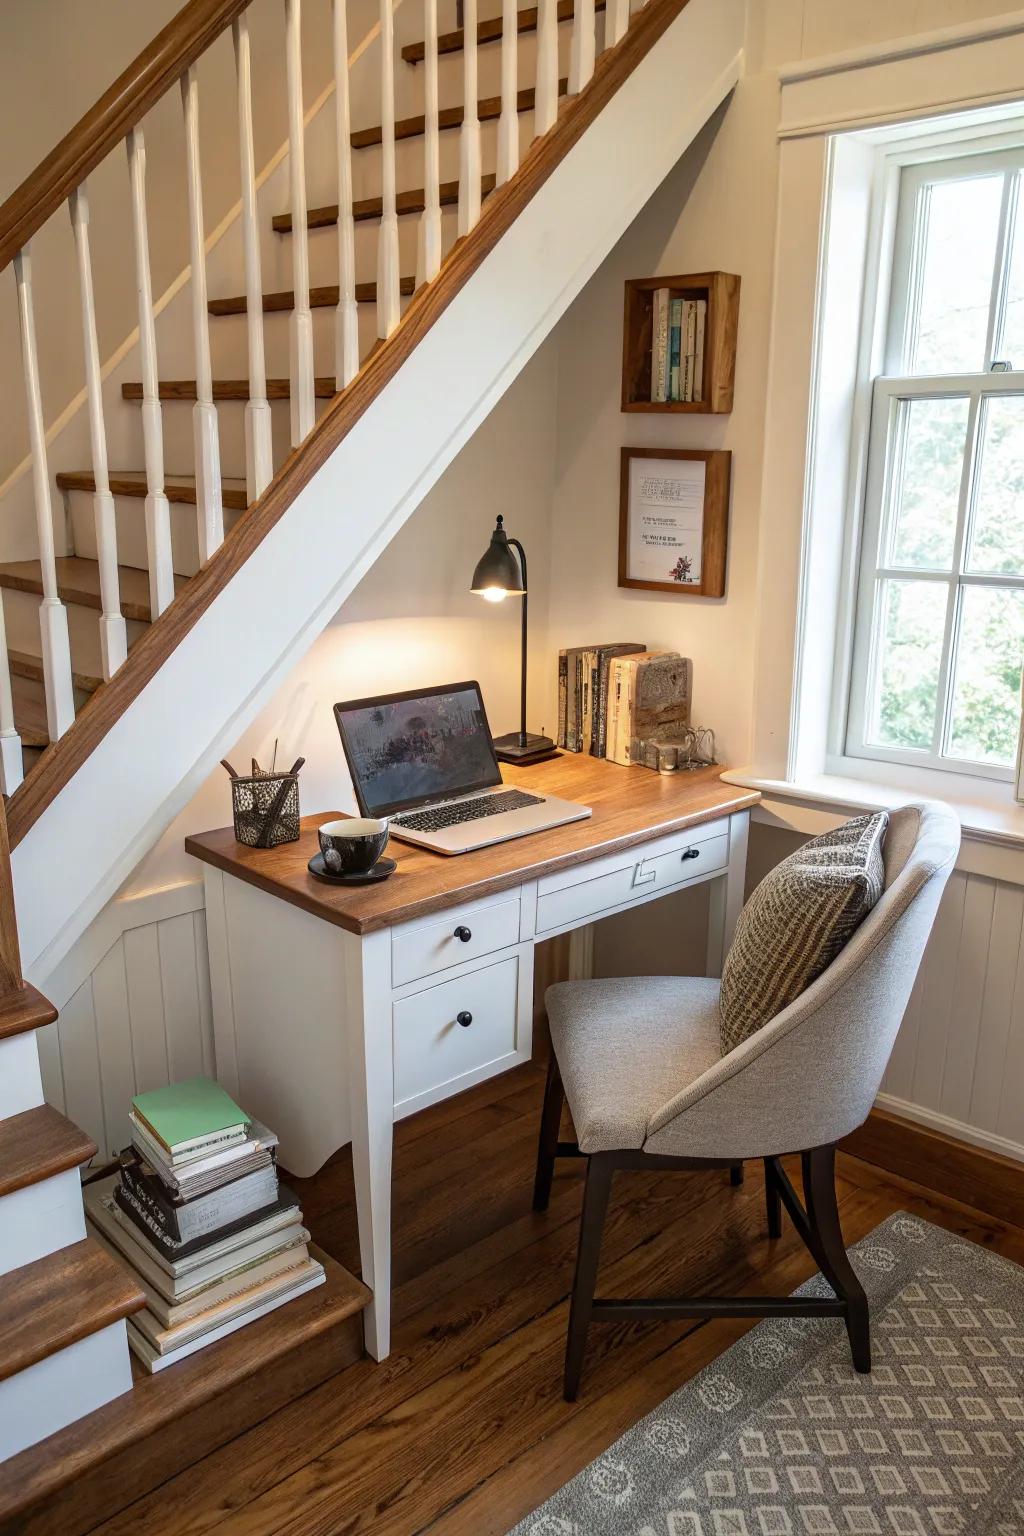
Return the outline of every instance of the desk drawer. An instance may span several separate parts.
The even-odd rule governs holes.
[[[728,829],[716,821],[689,834],[676,835],[633,850],[582,866],[539,883],[536,932],[540,934],[658,895],[690,880],[726,871],[729,853]],[[576,876],[571,884],[567,878],[567,872]]]
[[[413,994],[393,1004],[394,1098],[396,1111],[403,1112],[446,1095],[438,1090],[458,1091],[462,1079],[486,1077],[488,1067],[515,1054],[517,1043],[517,996],[519,976],[519,956],[515,956]],[[469,1020],[460,1024],[460,1014]]]
[[[394,930],[392,937],[392,985],[397,988],[417,979],[428,977],[460,963],[484,956],[517,943],[520,935],[520,904],[518,891],[506,900],[486,905],[453,909],[438,919],[418,922]]]

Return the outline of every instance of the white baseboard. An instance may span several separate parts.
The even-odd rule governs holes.
[[[876,1107],[882,1109],[958,1140],[1015,1160],[1024,1163],[1024,1146],[1008,1139],[953,1119],[940,1113],[882,1092],[876,1099]]]

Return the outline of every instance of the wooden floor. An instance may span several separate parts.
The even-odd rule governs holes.
[[[105,1536],[201,1536],[348,1536],[364,1532],[379,1536],[499,1536],[746,1330],[747,1322],[594,1326],[579,1401],[569,1406],[560,1397],[561,1366],[579,1206],[581,1163],[560,1162],[549,1212],[532,1214],[530,1200],[542,1072],[531,1064],[401,1124],[397,1132],[395,1196],[396,1297],[393,1354],[382,1366],[362,1359],[96,1529]],[[620,1291],[792,1290],[815,1269],[789,1225],[777,1243],[766,1239],[761,1169],[750,1166],[744,1186],[732,1191],[725,1174],[618,1175],[606,1229],[601,1282]],[[907,1209],[1024,1263],[1024,1232],[929,1194],[846,1157],[840,1159],[841,1209],[846,1240],[854,1242],[896,1209]],[[313,1180],[296,1181],[315,1240],[345,1264],[357,1268],[350,1165],[342,1153]]]

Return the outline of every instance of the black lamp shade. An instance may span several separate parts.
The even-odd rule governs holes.
[[[519,565],[503,527],[503,517],[499,515],[487,549],[475,568],[471,584],[471,591],[476,594],[501,593],[511,595],[523,595],[526,590]]]

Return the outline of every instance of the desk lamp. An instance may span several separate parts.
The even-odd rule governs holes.
[[[525,552],[519,540],[508,537],[504,529],[502,515],[498,515],[488,548],[476,566],[471,583],[471,591],[491,602],[499,602],[510,596],[522,597],[521,642],[521,709],[520,730],[492,739],[496,755],[501,762],[522,763],[553,755],[554,742],[546,736],[530,733],[526,729],[527,707],[527,632],[528,604],[527,567]],[[518,555],[518,563],[512,553],[513,547]]]

